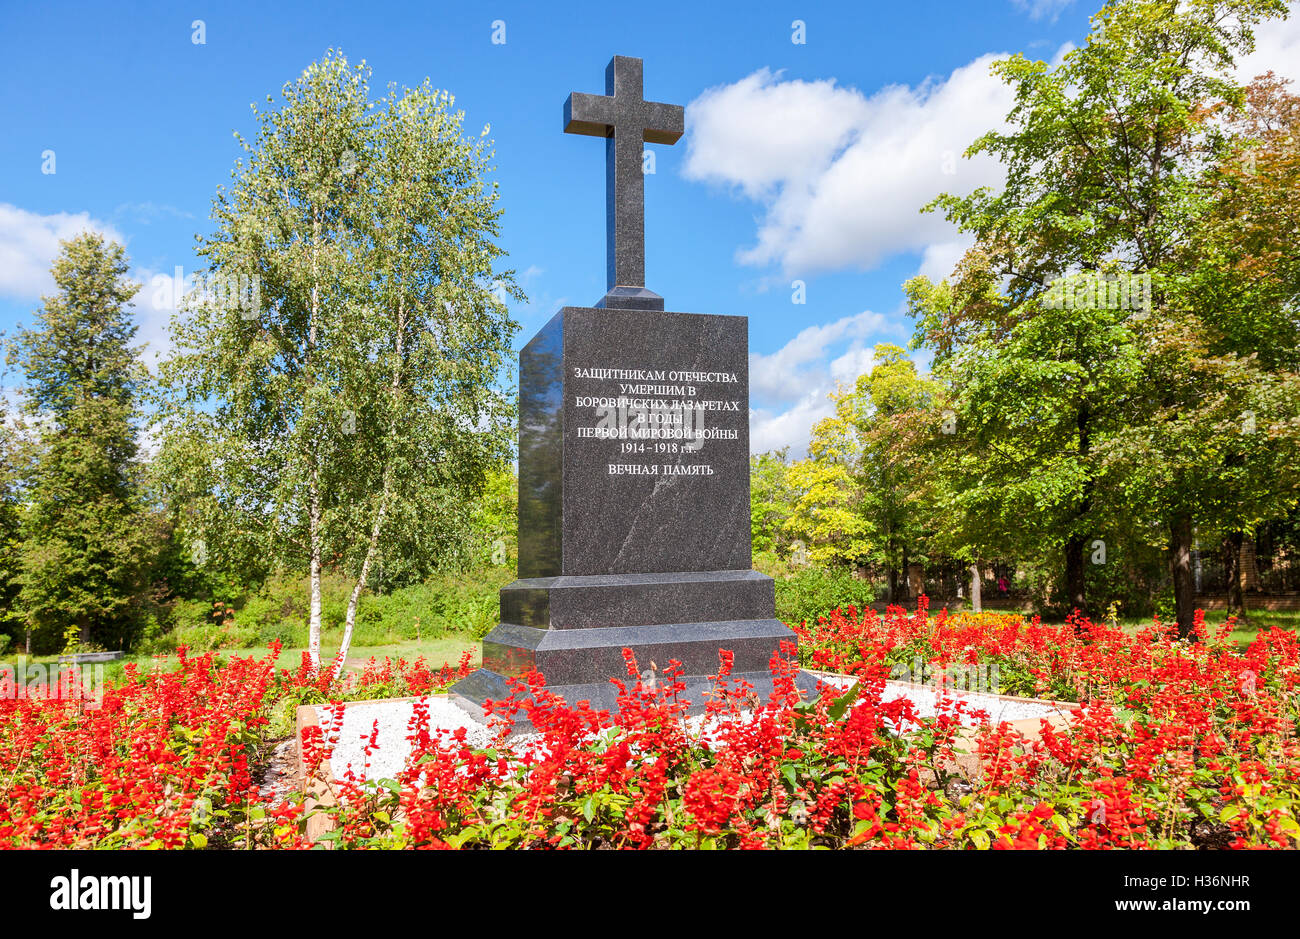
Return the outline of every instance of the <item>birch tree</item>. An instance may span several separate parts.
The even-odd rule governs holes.
[[[496,271],[499,218],[496,184],[485,182],[490,156],[485,139],[465,137],[451,97],[425,84],[371,101],[367,69],[332,53],[284,88],[280,107],[257,113],[258,137],[240,142],[248,155],[214,203],[215,231],[199,242],[208,269],[173,324],[176,353],[164,370],[171,394],[165,457],[175,469],[176,496],[188,502],[191,533],[211,552],[266,551],[287,569],[307,568],[309,584],[309,655],[314,666],[321,664],[322,575],[333,569],[353,583],[334,669],[340,671],[353,635],[359,599],[387,554],[457,555],[469,513],[463,507],[481,490],[488,471],[509,459],[513,413],[511,397],[497,387],[515,329],[502,300],[520,296],[510,271]]]

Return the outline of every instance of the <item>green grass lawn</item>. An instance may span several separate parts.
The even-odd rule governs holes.
[[[411,662],[422,655],[431,667],[437,668],[446,663],[457,665],[462,654],[467,650],[471,652],[473,665],[480,665],[481,645],[479,641],[465,637],[450,636],[430,639],[401,641],[378,646],[353,646],[349,652],[348,663],[362,663],[372,657],[379,659],[401,657]],[[153,668],[156,658],[149,655],[127,655],[122,659],[104,664],[104,679],[109,682],[119,682],[124,676],[124,665],[134,663],[141,669]],[[277,667],[293,669],[299,665],[305,647],[283,648],[276,662]],[[258,648],[218,650],[221,656],[262,657],[267,650]],[[325,636],[321,655],[328,663],[337,650],[338,637]],[[58,655],[34,656],[26,660],[27,664],[57,665]],[[178,661],[173,654],[157,658],[165,667],[174,668]],[[19,654],[10,650],[0,660],[16,667]]]
[[[429,665],[436,668],[446,663],[456,666],[465,651],[471,651],[474,665],[480,664],[481,652],[481,642],[472,639],[452,636],[432,639],[398,641],[388,644],[375,646],[353,647],[348,654],[348,663],[362,663],[371,658],[402,658],[411,662],[422,655]],[[296,668],[306,647],[283,648],[276,664],[282,668]],[[324,641],[321,656],[329,661],[337,650],[337,642]]]
[[[1244,622],[1239,619],[1237,625],[1229,635],[1231,640],[1243,645],[1248,645],[1255,638],[1257,633],[1275,627],[1287,630],[1300,630],[1300,611],[1294,610],[1277,611],[1259,610],[1247,610],[1247,618]],[[1152,618],[1120,618],[1120,625],[1132,632],[1152,624]],[[1225,610],[1212,610],[1204,612],[1207,625],[1216,626],[1223,624],[1228,616]]]

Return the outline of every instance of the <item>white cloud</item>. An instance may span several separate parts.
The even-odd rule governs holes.
[[[111,224],[90,217],[89,212],[73,213],[63,212],[43,215],[25,210],[9,204],[0,203],[0,294],[22,300],[37,300],[40,296],[53,293],[55,287],[50,268],[59,252],[59,242],[71,238],[85,230],[93,230],[124,244],[124,239]]]
[[[832,360],[829,366],[830,377],[833,383],[853,384],[859,376],[869,371],[875,364],[874,348],[856,341],[841,355]]]
[[[806,392],[823,386],[828,350],[844,342],[859,346],[868,337],[882,330],[886,320],[881,314],[865,311],[827,324],[809,326],[801,331],[777,352],[767,355],[752,353],[750,357],[750,393],[765,399],[789,401],[803,396]]]
[[[144,285],[134,299],[134,309],[138,330],[134,340],[135,344],[143,346],[140,358],[151,366],[168,354],[171,348],[169,325],[182,297],[194,286],[193,275],[178,267],[167,273],[144,268],[132,273],[135,280]]]
[[[688,178],[738,185],[751,199],[767,196],[774,187],[816,179],[869,115],[868,101],[855,89],[837,88],[833,80],[781,82],[779,74],[763,68],[738,82],[708,89],[689,105],[687,124],[691,129],[684,171]]]
[[[834,81],[785,80],[765,68],[731,85],[710,89],[690,104],[687,126],[691,128],[684,171],[688,178],[728,185],[765,206],[755,245],[738,252],[739,262],[760,266],[778,263],[786,275],[842,268],[866,269],[899,252],[924,252],[930,245],[953,241],[956,230],[938,214],[921,214],[918,208],[940,193],[1002,184],[1000,166],[986,155],[969,162],[960,155],[971,142],[991,128],[1001,127],[1012,103],[1011,91],[989,73],[990,64],[1001,56],[990,53],[954,71],[947,79],[928,80],[915,88],[893,84],[868,97],[855,89],[835,86]]]
[[[1290,8],[1290,17],[1284,21],[1269,21],[1255,28],[1256,52],[1238,61],[1236,75],[1238,81],[1248,82],[1258,75],[1271,70],[1277,74],[1300,84],[1300,4],[1293,3]],[[1300,92],[1300,88],[1294,86],[1288,89],[1294,93]]]
[[[1027,13],[1032,20],[1041,20],[1046,19],[1050,22],[1055,22],[1061,13],[1075,2],[1072,0],[1013,0],[1014,5],[1023,12]]]
[[[884,329],[887,320],[881,314],[866,311],[830,323],[807,327],[774,354],[750,354],[750,379],[751,397],[770,405],[751,409],[751,452],[759,452],[789,446],[796,457],[806,451],[812,425],[833,412],[827,396],[840,383],[848,385],[873,366],[873,339]]]
[[[990,65],[1005,54],[987,53],[947,75],[913,86],[891,85],[869,95],[831,80],[792,80],[764,68],[734,83],[708,89],[688,106],[688,144],[683,173],[687,178],[726,186],[763,207],[754,243],[737,251],[738,262],[756,266],[779,265],[783,277],[810,275],[819,271],[870,268],[901,252],[921,253],[920,272],[932,277],[948,276],[967,242],[939,213],[921,214],[918,208],[943,191],[966,193],[980,186],[1001,187],[1004,177],[1002,167],[986,154],[968,162],[960,154],[985,131],[1006,128],[1005,117],[1013,105],[1012,90],[990,73]],[[1257,51],[1238,64],[1237,75],[1243,82],[1268,69],[1300,82],[1300,4],[1293,3],[1291,19],[1266,23],[1257,30]],[[1022,0],[1018,5],[1035,18],[1053,17],[1069,4],[1060,0]],[[1066,42],[1048,58],[1056,66],[1075,45]]]
[[[43,295],[51,295],[57,290],[49,270],[59,254],[59,242],[91,229],[124,245],[127,239],[111,224],[94,218],[87,212],[42,215],[0,202],[0,294],[35,302]],[[126,276],[142,286],[132,302],[138,328],[134,343],[144,346],[140,359],[151,365],[170,349],[168,327],[181,295],[194,285],[193,274],[177,269],[163,272],[148,268],[134,268]],[[146,203],[144,207],[162,215],[167,208]],[[118,206],[117,215],[133,206]]]
[[[937,282],[951,277],[954,268],[974,242],[973,235],[959,235],[950,240],[930,244],[924,249],[918,274]]]
[[[751,453],[759,453],[789,447],[792,458],[801,458],[805,455],[813,427],[817,422],[831,413],[831,407],[824,395],[816,396],[809,395],[792,407],[780,413],[753,407],[750,412],[750,433]]]
[[[804,392],[793,405],[783,410],[763,408],[752,408],[750,413],[751,435],[751,452],[758,453],[789,446],[793,458],[805,456],[813,427],[817,422],[833,413],[833,407],[828,395],[839,386],[851,386],[861,374],[868,372],[875,364],[873,349],[868,346],[854,343],[847,351],[830,362],[815,381],[799,383]]]

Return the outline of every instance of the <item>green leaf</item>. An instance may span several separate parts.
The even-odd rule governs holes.
[[[828,709],[828,715],[832,721],[840,721],[853,701],[858,695],[862,685],[862,681],[856,681],[847,692],[835,700]]]

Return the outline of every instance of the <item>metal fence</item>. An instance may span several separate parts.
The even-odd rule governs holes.
[[[1261,555],[1247,549],[1242,552],[1240,568],[1244,592],[1268,595],[1284,595],[1300,593],[1300,559],[1285,553]],[[1193,572],[1197,595],[1216,595],[1229,593],[1228,572],[1221,552],[1196,551],[1193,555]]]

